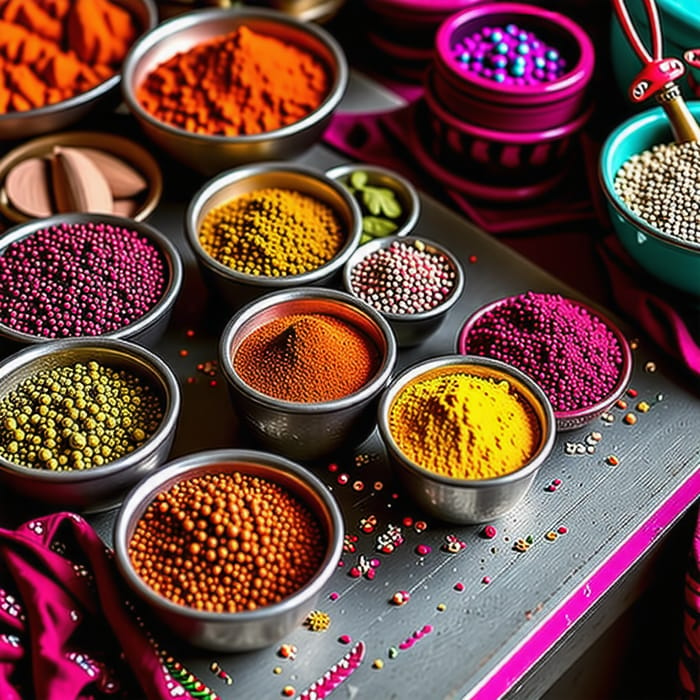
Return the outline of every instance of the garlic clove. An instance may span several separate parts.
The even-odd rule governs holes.
[[[39,218],[49,216],[54,212],[51,193],[50,178],[48,165],[43,158],[27,158],[10,169],[6,176],[4,188],[8,200],[16,209],[29,216]]]
[[[95,163],[86,155],[74,148],[55,146],[50,159],[51,165],[51,173],[54,195],[58,211],[62,213],[70,212],[113,213],[113,196],[107,180]]]
[[[120,158],[97,148],[81,147],[79,150],[86,155],[95,163],[107,180],[114,198],[117,199],[134,197],[144,191],[148,185],[146,178],[133,167]]]

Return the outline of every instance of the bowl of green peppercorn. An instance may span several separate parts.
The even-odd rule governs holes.
[[[128,489],[167,460],[173,440],[181,402],[178,381],[166,362],[144,346],[121,339],[99,338],[72,338],[28,346],[0,362],[0,481],[20,495],[31,500],[86,512],[97,512],[116,507]]]
[[[351,192],[356,200],[360,209],[362,221],[361,245],[374,239],[389,236],[407,236],[413,231],[420,217],[421,205],[419,194],[414,185],[400,174],[390,169],[375,165],[354,163],[339,165],[327,171],[326,175],[339,182]]]

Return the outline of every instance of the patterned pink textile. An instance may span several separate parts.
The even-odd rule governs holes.
[[[688,565],[685,582],[684,611],[683,619],[684,633],[679,666],[679,678],[682,689],[681,696],[682,700],[698,700],[700,696],[700,510],[698,510],[698,520]]]
[[[94,700],[101,698],[189,698],[193,697],[176,676],[180,666],[167,656],[140,624],[135,608],[129,603],[109,550],[89,524],[80,516],[70,513],[57,513],[30,521],[13,530],[0,529],[0,697],[4,700]]]

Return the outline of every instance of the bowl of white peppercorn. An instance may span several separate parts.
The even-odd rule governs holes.
[[[669,120],[660,106],[634,115],[614,129],[604,142],[599,161],[599,180],[604,193],[613,229],[622,246],[639,265],[656,279],[686,293],[700,297],[700,200],[696,197],[700,183],[700,142],[675,143]],[[700,117],[700,101],[687,102],[694,119]]]
[[[375,308],[386,320],[394,332],[399,348],[419,345],[437,330],[462,293],[465,283],[465,273],[456,256],[444,246],[420,236],[389,236],[372,240],[359,247],[344,266],[343,281],[346,291]]]

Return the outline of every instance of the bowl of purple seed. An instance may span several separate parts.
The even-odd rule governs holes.
[[[34,344],[56,339],[82,337],[102,337],[126,339],[148,346],[156,344],[167,328],[183,279],[183,267],[178,251],[165,235],[144,222],[114,215],[67,213],[19,224],[6,232],[0,242],[0,337],[11,347]]]
[[[623,247],[635,262],[655,280],[694,297],[700,297],[700,202],[697,193],[700,188],[700,143],[693,141],[681,143],[674,141],[671,125],[662,107],[656,107],[632,116],[614,129],[604,141],[600,156],[598,173],[613,231]],[[688,108],[695,119],[700,119],[700,101],[688,101]]]
[[[624,393],[629,383],[632,369],[632,357],[629,343],[620,328],[606,315],[586,303],[554,293],[530,291],[489,302],[468,317],[458,334],[457,351],[462,354],[484,356],[500,360],[524,372],[539,384],[552,404],[558,431],[573,430],[587,425],[607,412]]]
[[[419,236],[389,236],[375,239],[359,247],[344,266],[343,283],[347,292],[371,306],[383,316],[393,330],[399,347],[409,347],[419,345],[437,330],[460,297],[465,285],[465,273],[456,256],[443,245]]]
[[[526,3],[499,2],[495,3],[480,3],[450,16],[442,22],[435,36],[434,69],[434,88],[441,102],[449,107],[456,117],[492,129],[537,131],[551,129],[573,120],[586,109],[591,97],[590,87],[595,65],[595,51],[591,39],[581,26],[566,15]]]

